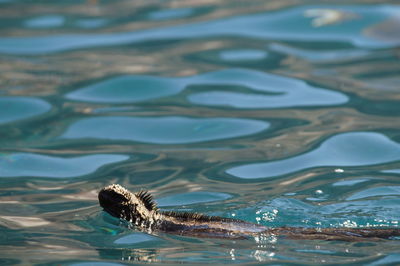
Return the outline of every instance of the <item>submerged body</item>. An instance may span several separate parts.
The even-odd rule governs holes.
[[[367,238],[373,240],[386,239],[400,235],[400,228],[375,229],[371,228],[317,228],[283,227],[272,228],[240,220],[215,216],[208,216],[196,213],[178,212],[164,212],[159,210],[148,192],[144,191],[133,193],[119,185],[114,184],[102,189],[99,193],[99,202],[106,212],[116,217],[127,221],[135,225],[138,229],[150,232],[159,231],[181,235],[214,238],[243,238],[262,235],[267,236],[281,236],[293,239],[310,239],[333,240],[356,241],[362,241]]]

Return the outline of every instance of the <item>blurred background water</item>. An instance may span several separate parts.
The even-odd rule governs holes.
[[[119,1],[98,0],[40,1],[0,0],[0,7],[0,153],[0,264],[117,265],[128,263],[190,264],[194,263],[351,264],[383,265],[400,264],[399,241],[351,243],[336,242],[254,239],[235,241],[181,237],[165,234],[149,235],[132,230],[102,211],[97,202],[97,191],[108,184],[119,183],[133,191],[144,188],[153,193],[162,210],[191,211],[236,218],[269,226],[339,227],[398,227],[400,219],[400,86],[400,7],[396,0],[322,1],[292,0],[268,1],[151,0]]]

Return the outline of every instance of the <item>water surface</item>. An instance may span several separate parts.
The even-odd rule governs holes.
[[[237,263],[293,265],[330,264],[396,265],[400,263],[399,240],[353,243],[279,239],[261,236],[240,241],[184,237],[167,234],[151,234],[129,229],[127,225],[102,211],[97,202],[97,192],[104,186],[118,182],[133,191],[149,189],[162,210],[189,211],[235,218],[268,226],[333,227],[398,227],[400,220],[400,182],[399,83],[400,7],[396,1],[296,1],[166,1],[34,1],[4,0],[0,3],[0,60],[1,80],[0,110],[0,265],[91,265]]]

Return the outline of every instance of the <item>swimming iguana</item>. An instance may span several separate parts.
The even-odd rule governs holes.
[[[113,184],[104,188],[100,191],[98,196],[100,205],[107,212],[113,216],[128,221],[134,225],[139,229],[150,233],[159,231],[163,232],[196,237],[223,238],[232,239],[261,236],[274,237],[285,237],[293,239],[312,239],[331,240],[358,241],[386,239],[400,235],[400,228],[315,228],[289,227],[282,227],[272,228],[236,219],[226,218],[215,216],[209,216],[197,213],[184,212],[162,211],[159,210],[151,195],[146,191],[141,191],[137,193],[132,193],[123,187],[117,184]]]

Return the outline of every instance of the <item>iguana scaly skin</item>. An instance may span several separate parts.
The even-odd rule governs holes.
[[[400,228],[315,228],[289,227],[282,227],[272,228],[235,219],[213,216],[209,216],[197,213],[162,211],[158,209],[151,195],[146,191],[141,191],[137,193],[132,193],[123,187],[117,184],[113,184],[104,188],[100,191],[98,196],[100,205],[107,212],[113,216],[128,221],[134,225],[139,229],[150,233],[159,231],[169,233],[190,236],[200,237],[219,238],[238,239],[242,238],[263,236],[270,237],[284,237],[292,239],[310,239],[331,240],[354,241],[360,241],[386,239],[400,235]]]

